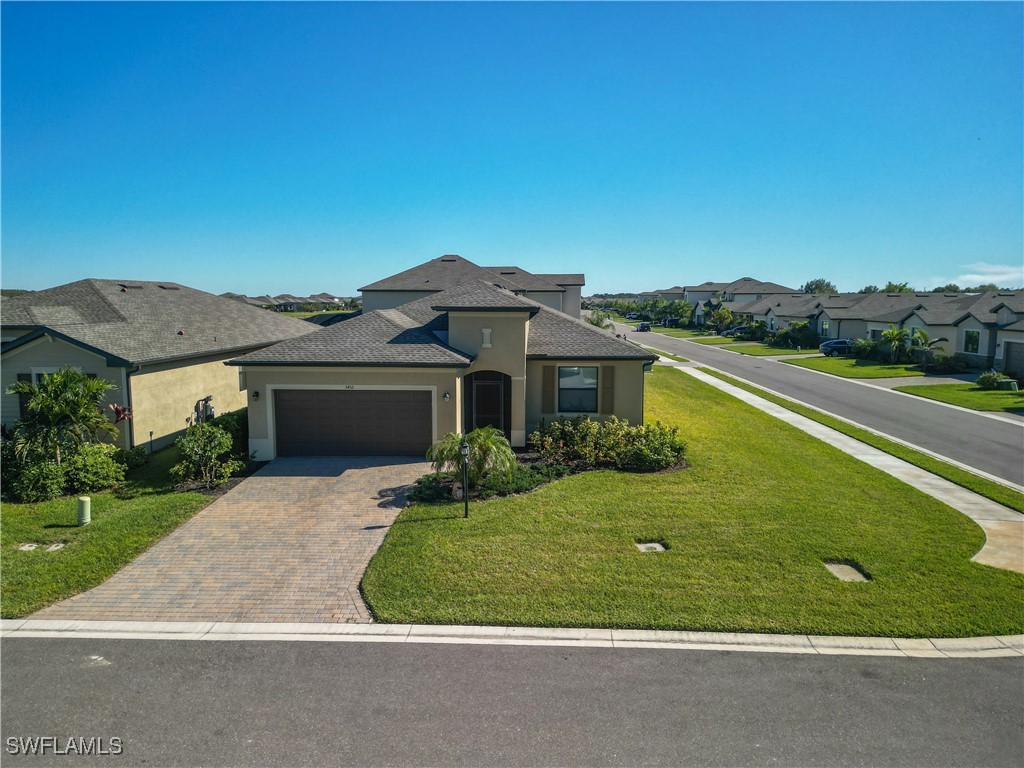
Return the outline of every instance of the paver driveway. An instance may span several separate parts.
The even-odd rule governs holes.
[[[429,464],[419,460],[389,457],[383,458],[278,458],[220,498],[100,586],[35,613],[33,618],[83,620],[310,622],[368,622],[372,620],[358,590],[359,579],[399,511],[392,489],[410,484],[429,469]]]

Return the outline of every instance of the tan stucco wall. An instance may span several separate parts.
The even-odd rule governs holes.
[[[108,367],[104,358],[63,341],[46,336],[3,355],[0,370],[0,422],[10,427],[20,418],[18,396],[6,394],[7,388],[17,381],[17,375],[38,372],[47,372],[70,364],[88,374],[93,374],[114,384],[119,389],[108,392],[107,403],[126,404],[128,397],[124,390],[123,368]],[[117,444],[126,447],[128,438],[128,429],[126,423],[118,424],[119,434]]]
[[[955,327],[956,352],[963,354],[970,361],[971,365],[979,367],[989,367],[993,365],[995,352],[995,334],[984,326],[975,317],[970,317]],[[969,353],[966,349],[966,331],[979,331],[979,343],[977,353]]]
[[[548,307],[559,311],[563,311],[563,294],[559,292],[532,292],[528,291],[523,293],[523,297]]]
[[[195,402],[212,394],[215,413],[222,414],[246,407],[246,396],[239,388],[239,381],[236,368],[224,365],[224,361],[238,355],[230,354],[184,360],[175,362],[141,366],[138,372],[130,376],[135,445],[148,445],[152,430],[154,448],[159,449],[171,443],[188,425],[186,419],[193,417]]]
[[[458,380],[466,369],[354,368],[342,367],[308,368],[259,366],[243,368],[247,390],[250,437],[250,451],[255,451],[259,460],[268,460],[277,456],[274,435],[273,392],[277,389],[424,389],[432,392],[433,434],[435,442],[449,432],[461,432],[461,391]],[[442,395],[449,393],[449,401],[445,402]],[[259,398],[253,396],[258,392]]]
[[[511,419],[510,432],[512,446],[524,447],[526,438],[526,352],[528,336],[527,312],[496,313],[492,312],[449,312],[449,344],[457,349],[475,356],[473,364],[465,373],[491,370],[507,374],[511,379]],[[491,348],[483,347],[483,329],[490,329]]]
[[[543,389],[542,372],[544,365],[563,366],[613,366],[615,370],[615,381],[613,414],[634,424],[643,424],[644,390],[644,363],[640,361],[585,361],[566,359],[562,360],[527,360],[526,401],[526,427],[527,435],[535,429],[542,419],[549,421],[562,415],[569,417],[585,415],[598,421],[608,417],[597,413],[589,414],[570,413],[564,414],[542,412],[542,395]],[[600,399],[601,384],[599,371],[598,391]],[[557,390],[555,404],[557,409]]]
[[[439,291],[364,291],[362,295],[362,307],[364,312],[382,309],[390,309],[430,295]]]

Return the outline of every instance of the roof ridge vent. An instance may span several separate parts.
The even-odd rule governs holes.
[[[179,286],[171,285],[167,285],[159,284],[158,286],[160,289],[174,291],[180,290]]]
[[[447,254],[442,256],[440,260],[442,262],[454,262],[458,260],[459,256],[456,254]]]
[[[145,287],[140,284],[131,284],[125,283],[127,284],[118,284],[121,290],[121,292],[125,292],[130,289],[142,289]]]

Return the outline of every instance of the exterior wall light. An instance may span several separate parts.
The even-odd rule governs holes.
[[[252,395],[254,401],[258,401],[260,396],[260,395],[259,391],[253,391]]]
[[[447,403],[450,399],[450,393],[446,391],[443,395],[443,401]]]

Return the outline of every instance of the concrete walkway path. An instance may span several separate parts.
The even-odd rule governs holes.
[[[37,612],[32,619],[180,622],[212,621],[255,622],[368,622],[372,620],[359,592],[359,580],[403,504],[402,489],[430,470],[428,463],[414,459],[385,457],[381,458],[282,458],[274,461],[218,499],[99,586]]]
[[[873,447],[701,371],[691,364],[682,364],[664,359],[660,364],[667,365],[719,389],[895,477],[970,517],[984,530],[987,538],[985,546],[971,559],[977,562],[1024,573],[1024,515],[1001,505]]]

